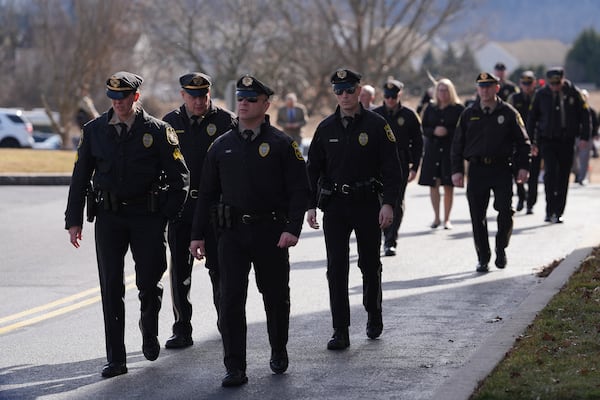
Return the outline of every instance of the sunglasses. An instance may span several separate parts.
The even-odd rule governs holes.
[[[353,87],[342,89],[335,89],[333,90],[336,95],[341,95],[345,92],[348,94],[354,94],[357,88],[355,86]]]
[[[397,94],[393,95],[395,94],[384,94],[384,98],[393,98],[393,99],[397,98]]]
[[[251,103],[256,103],[258,101],[258,97],[237,97],[237,101],[240,102],[242,102],[244,100]]]

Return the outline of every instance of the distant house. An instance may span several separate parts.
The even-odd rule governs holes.
[[[527,39],[511,42],[488,42],[474,51],[474,57],[480,69],[486,71],[492,71],[494,64],[502,61],[510,72],[519,67],[525,67],[542,65],[546,67],[564,65],[567,53],[571,47],[558,40],[536,39]]]

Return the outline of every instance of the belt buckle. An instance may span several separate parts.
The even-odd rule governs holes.
[[[191,198],[196,199],[198,198],[198,191],[197,189],[194,189],[190,190],[189,194]]]
[[[250,224],[252,220],[252,216],[247,214],[243,214],[241,218],[242,223],[246,224]]]
[[[340,188],[340,192],[343,194],[348,195],[350,194],[350,191],[351,187],[347,184],[342,184]]]
[[[482,157],[481,159],[483,163],[483,164],[488,165],[492,164],[493,160],[493,158],[491,157]]]

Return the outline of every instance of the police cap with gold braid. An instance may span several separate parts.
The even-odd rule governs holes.
[[[254,77],[248,74],[246,74],[240,78],[237,82],[236,87],[236,95],[239,97],[255,97],[260,94],[264,94],[268,97],[274,94],[274,91],[266,85]]]
[[[112,99],[118,100],[124,98],[138,90],[143,81],[142,77],[133,73],[125,71],[119,71],[106,80],[107,96]]]
[[[193,72],[184,75],[179,78],[180,85],[186,92],[192,96],[196,97],[205,96],[208,92],[211,85],[211,77],[203,73],[197,72]]]

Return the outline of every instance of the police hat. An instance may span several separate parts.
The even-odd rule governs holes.
[[[384,96],[389,95],[394,96],[394,97],[403,89],[404,85],[403,83],[397,80],[391,79],[389,80],[388,80],[383,84]]]
[[[546,72],[546,76],[550,84],[551,83],[560,83],[562,79],[564,76],[564,69],[561,67],[553,67]]]
[[[534,72],[530,70],[529,70],[522,72],[522,73],[520,77],[520,82],[526,85],[529,85],[531,84],[536,80]]]
[[[202,73],[197,72],[194,72],[183,75],[179,79],[181,86],[186,92],[192,96],[197,97],[206,95],[211,85],[211,80],[210,76]]]
[[[263,83],[254,77],[250,75],[246,74],[240,78],[237,82],[236,87],[236,95],[239,97],[255,97],[260,94],[264,94],[268,97],[274,94],[274,91]]]
[[[497,70],[502,71],[506,70],[506,67],[504,63],[500,62],[499,62],[495,64],[494,69]]]
[[[135,92],[143,82],[143,78],[136,74],[124,71],[119,71],[106,80],[107,96],[112,99],[123,99],[133,92]]]
[[[499,79],[494,75],[486,72],[481,72],[481,73],[477,75],[476,82],[478,86],[490,86],[499,83]]]
[[[360,82],[362,76],[358,73],[355,72],[348,69],[338,69],[332,76],[330,80],[334,90],[341,89],[346,89],[354,86]]]

